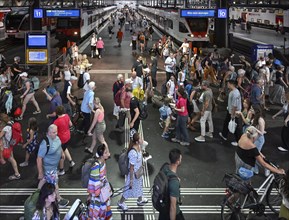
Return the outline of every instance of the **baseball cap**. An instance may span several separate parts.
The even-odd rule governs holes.
[[[27,77],[28,75],[28,73],[26,72],[22,72],[22,73],[18,75],[21,77]]]
[[[126,79],[125,82],[125,84],[129,84],[134,82],[129,78],[130,79]]]

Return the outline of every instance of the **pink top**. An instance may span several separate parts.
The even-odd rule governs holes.
[[[98,117],[97,122],[102,122],[104,119],[104,112],[99,109],[96,111],[98,113]]]
[[[184,107],[185,111],[183,112],[178,111],[178,115],[182,116],[186,116],[188,115],[187,104],[187,99],[183,98],[184,97],[179,96],[178,103],[177,101],[176,106],[178,109],[182,109],[180,108]]]
[[[98,40],[96,44],[96,47],[99,48],[104,48],[104,42],[102,40]]]

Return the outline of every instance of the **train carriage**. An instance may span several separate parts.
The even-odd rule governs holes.
[[[160,30],[176,39],[177,41],[182,42],[186,37],[190,42],[209,43],[209,31],[213,23],[211,18],[203,17],[205,18],[185,18],[180,16],[180,9],[155,9],[150,7],[140,6],[138,8],[140,14],[144,16],[149,20]]]

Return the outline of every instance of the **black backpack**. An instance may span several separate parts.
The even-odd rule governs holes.
[[[140,110],[139,118],[140,120],[144,120],[148,117],[147,104],[145,104],[145,103],[141,101],[140,103],[139,101],[139,112]]]
[[[84,73],[80,74],[79,75],[77,86],[80,88],[84,88],[83,87],[85,83],[84,82],[84,78],[83,80]]]
[[[152,202],[153,206],[157,211],[161,212],[168,211],[170,206],[170,199],[168,185],[170,180],[175,179],[179,180],[177,179],[179,178],[175,175],[171,175],[167,176],[163,171],[163,169],[164,167],[170,165],[167,163],[165,163],[161,168],[159,172],[155,178],[153,183],[152,190],[153,190],[152,197]]]
[[[205,63],[206,65],[207,57],[206,57],[202,59],[201,64],[202,68],[205,68],[206,67]]]

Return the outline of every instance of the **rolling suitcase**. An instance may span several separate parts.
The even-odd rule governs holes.
[[[64,220],[77,220],[86,219],[87,207],[80,199],[76,199],[76,200],[71,207],[67,213],[64,218]]]

